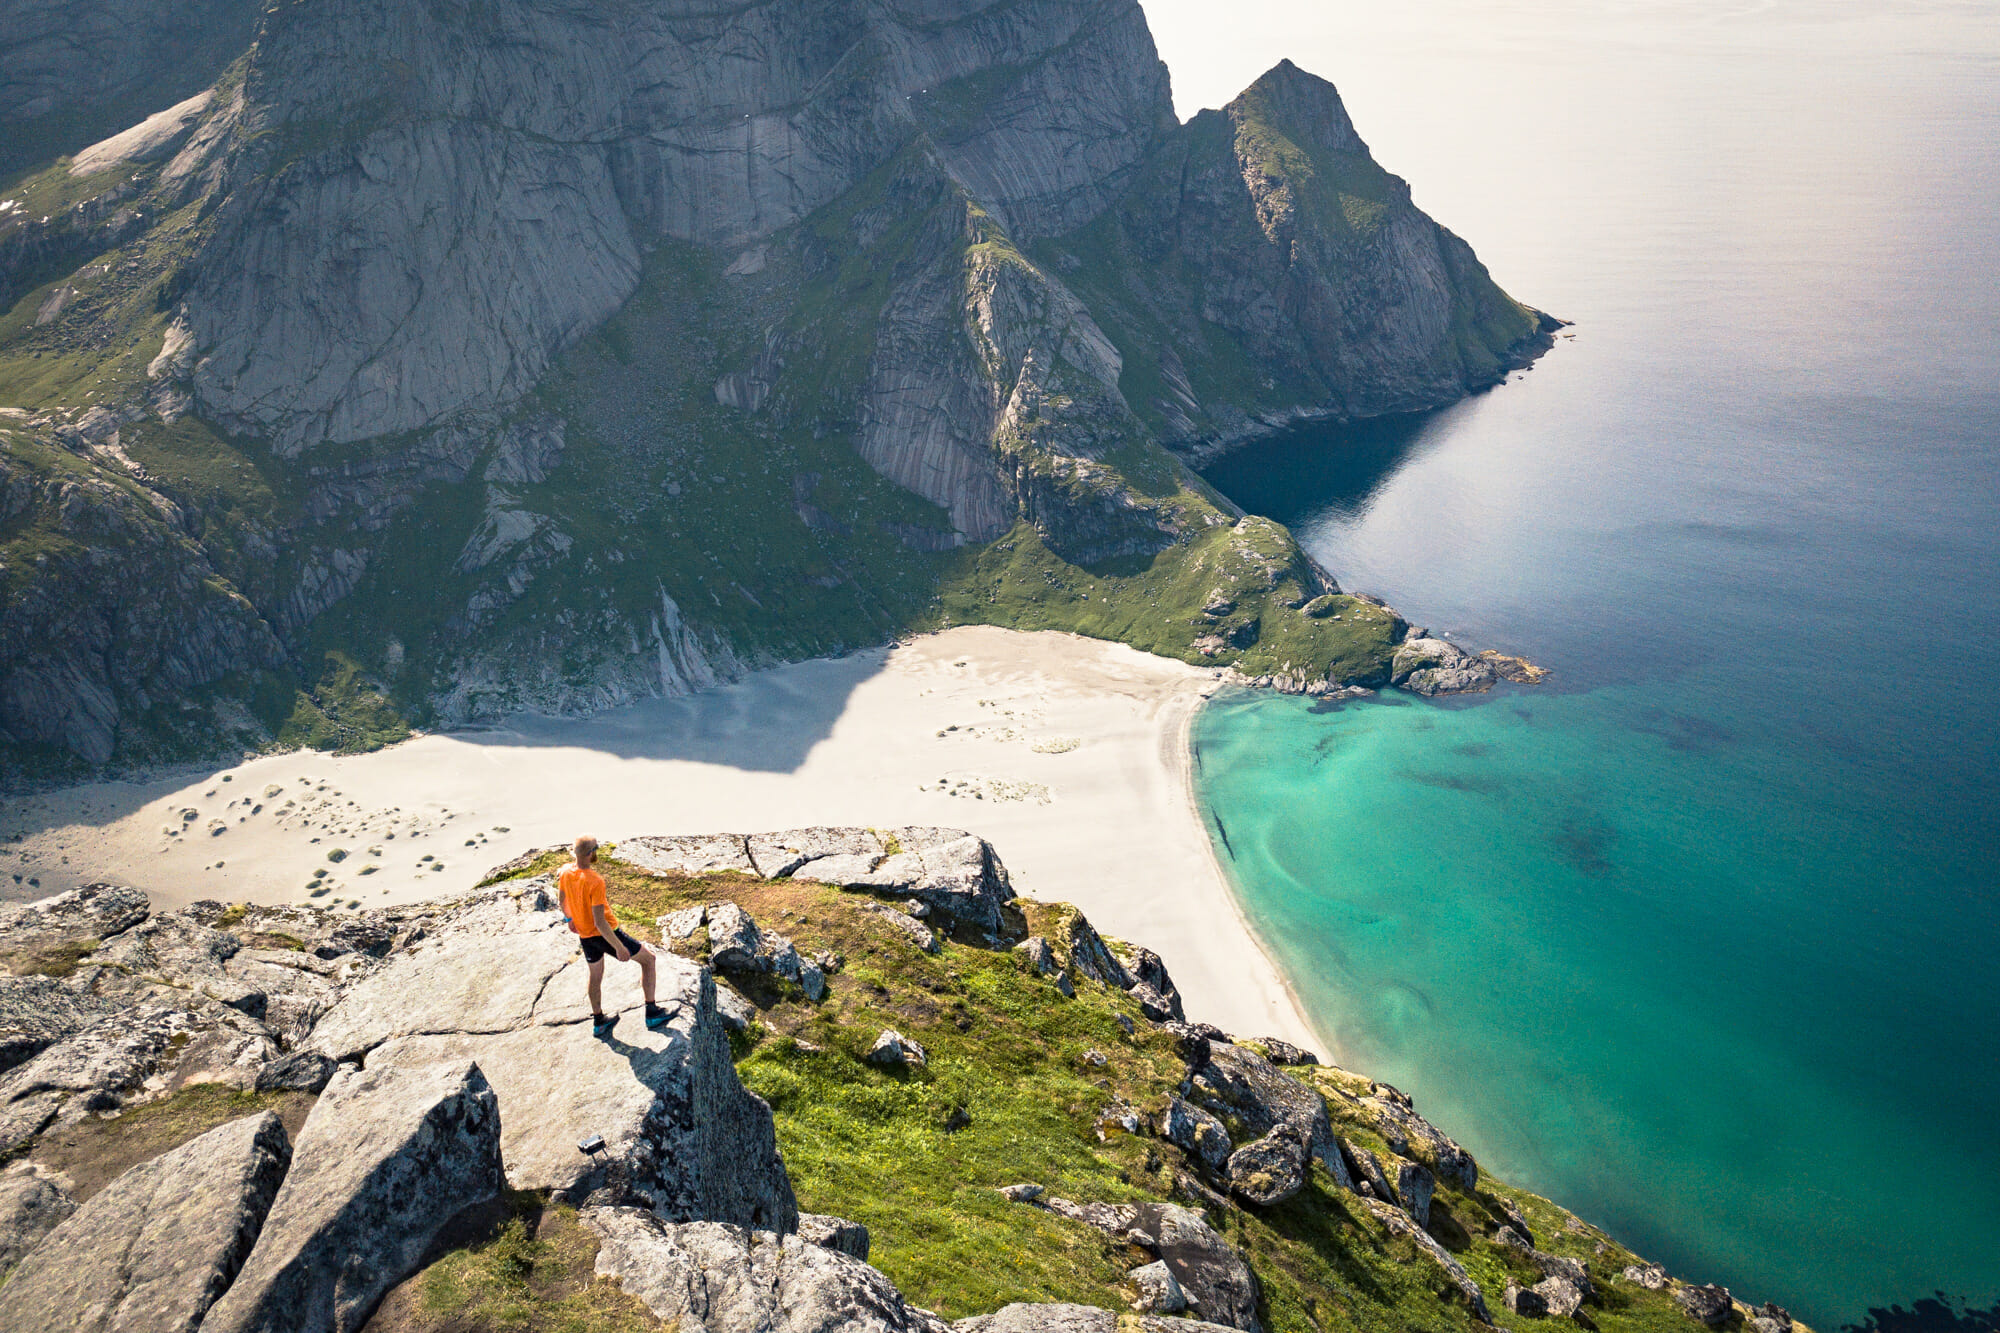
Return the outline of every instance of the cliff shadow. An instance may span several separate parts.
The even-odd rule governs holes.
[[[580,718],[523,714],[486,726],[452,732],[453,739],[473,746],[536,747],[584,749],[623,759],[681,760],[767,773],[796,772],[812,749],[829,736],[859,686],[882,671],[890,649],[876,648],[750,672],[744,679],[681,696],[643,700]]]
[[[1200,470],[1202,477],[1240,508],[1295,528],[1321,515],[1348,516],[1366,512],[1375,493],[1424,445],[1447,410],[1385,416],[1350,422],[1305,422],[1234,450]]]

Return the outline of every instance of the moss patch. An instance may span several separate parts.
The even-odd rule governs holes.
[[[111,1118],[91,1117],[46,1131],[35,1142],[29,1156],[41,1166],[67,1174],[74,1186],[71,1194],[81,1203],[130,1168],[149,1160],[223,1124],[267,1110],[278,1113],[288,1133],[296,1138],[316,1097],[302,1092],[244,1092],[218,1084],[195,1084],[168,1098],[129,1109]]]

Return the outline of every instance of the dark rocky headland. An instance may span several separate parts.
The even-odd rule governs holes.
[[[1018,899],[990,845],[957,829],[818,829],[627,839],[604,862],[615,910],[657,949],[665,1029],[642,1026],[634,970],[613,965],[606,1000],[625,1014],[610,1041],[592,1038],[579,954],[550,893],[561,852],[526,853],[461,898],[368,913],[209,903],[155,913],[143,892],[104,884],[0,913],[0,1326],[8,1329],[293,1330],[679,1329],[1129,1333],[1503,1326],[1558,1320],[1597,1330],[1806,1332],[1781,1310],[1675,1279],[1551,1202],[1496,1182],[1399,1092],[1279,1041],[1227,1035],[1187,1013],[1165,960],[1141,946],[1101,937],[1075,908]]]
[[[1076,630],[1298,690],[1389,683],[1408,628],[1387,608],[1344,594],[1275,523],[1237,514],[1189,465],[1291,420],[1421,410],[1494,384],[1546,347],[1552,320],[1502,293],[1464,242],[1416,209],[1405,182],[1376,165],[1329,84],[1285,62],[1221,110],[1182,123],[1135,0],[953,0],[913,7],[789,0],[723,10],[671,0],[612,8],[507,0],[473,6],[18,0],[0,38],[0,435],[0,778],[19,782],[271,743],[350,749],[524,707],[581,711],[955,622]],[[1439,689],[1491,683],[1494,669],[1433,651],[1408,669]]]

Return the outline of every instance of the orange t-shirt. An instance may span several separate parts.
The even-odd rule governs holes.
[[[580,936],[599,936],[592,910],[593,906],[604,906],[607,923],[615,931],[620,923],[609,907],[603,877],[593,869],[579,867],[573,864],[559,875],[559,888],[564,912],[568,916],[572,930]]]

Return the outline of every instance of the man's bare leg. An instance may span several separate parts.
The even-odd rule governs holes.
[[[650,949],[642,945],[635,957],[640,967],[644,1000],[649,1009],[656,1006],[656,957]]]
[[[593,1016],[600,1019],[604,1016],[601,991],[605,965],[603,959],[588,963],[587,972],[587,993]]]

